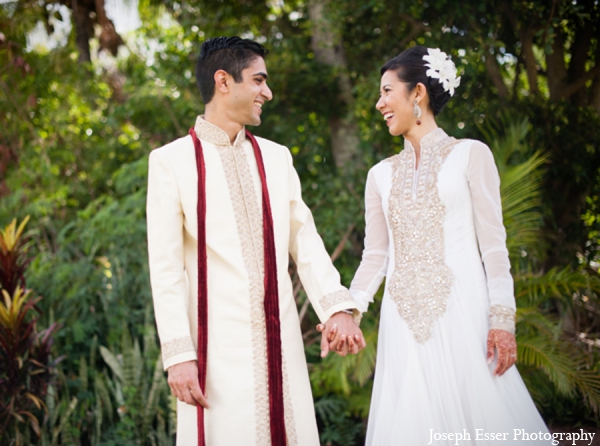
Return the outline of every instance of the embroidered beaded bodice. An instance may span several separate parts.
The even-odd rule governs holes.
[[[443,162],[458,142],[455,138],[448,136],[442,129],[436,129],[421,140],[420,164],[415,170],[415,151],[407,140],[404,151],[388,160],[393,166],[392,188],[389,200],[389,224],[392,231],[395,260],[395,267],[388,286],[389,292],[401,316],[406,322],[418,342],[423,343],[430,338],[433,325],[446,311],[446,300],[453,282],[453,273],[444,260],[444,239],[443,222],[445,214],[445,208],[440,198],[437,186],[437,177]]]

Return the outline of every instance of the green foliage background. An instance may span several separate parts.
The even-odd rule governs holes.
[[[600,155],[599,113],[592,105],[550,97],[546,57],[557,49],[543,31],[535,35],[533,48],[540,65],[539,92],[534,91],[525,74],[520,35],[506,26],[511,14],[489,2],[434,0],[425,3],[377,0],[325,2],[327,15],[346,57],[346,66],[331,66],[318,61],[310,41],[314,33],[307,2],[139,1],[142,26],[125,37],[126,49],[116,58],[94,56],[92,63],[80,63],[73,31],[64,47],[27,51],[26,35],[38,21],[56,13],[58,3],[16,2],[0,5],[0,226],[30,214],[31,261],[26,284],[43,297],[41,324],[63,323],[56,337],[56,354],[65,355],[58,378],[47,397],[48,415],[41,444],[172,444],[174,432],[172,404],[163,374],[157,371],[158,346],[153,321],[146,255],[145,204],[148,152],[184,134],[203,110],[193,75],[195,56],[206,37],[231,33],[256,38],[271,49],[267,61],[274,100],[264,106],[263,124],[253,132],[289,146],[320,232],[330,253],[351,228],[336,263],[345,285],[349,285],[360,260],[364,230],[362,197],[367,168],[402,149],[402,138],[389,136],[374,105],[378,97],[379,66],[404,48],[418,43],[450,52],[462,75],[461,87],[437,122],[452,136],[482,139],[492,147],[503,178],[505,212],[519,308],[520,370],[546,421],[561,426],[598,426],[593,411],[600,400],[598,365],[600,318],[598,274]],[[368,414],[376,345],[379,295],[362,324],[369,345],[358,357],[319,359],[315,316],[310,310],[303,324],[322,444],[361,444]],[[571,59],[578,26],[598,20],[598,2],[555,2],[556,10],[549,11],[547,2],[512,1],[521,24],[546,18],[550,36],[562,30],[567,37],[565,61]],[[331,150],[330,120],[347,115],[356,123],[361,155],[350,168],[337,168]],[[503,98],[488,71],[486,56],[499,61],[498,70],[511,93]],[[598,67],[598,34],[589,39],[587,71]],[[339,78],[344,74],[351,80],[353,104],[340,101]],[[585,84],[591,93],[593,76]]]

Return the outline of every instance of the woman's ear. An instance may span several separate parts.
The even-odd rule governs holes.
[[[424,84],[422,83],[417,83],[414,90],[415,94],[415,99],[419,102],[421,102],[427,95],[427,90]]]

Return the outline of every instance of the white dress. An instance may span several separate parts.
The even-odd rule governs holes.
[[[479,141],[451,139],[442,129],[436,129],[421,140],[420,165],[415,169],[414,149],[407,140],[403,152],[379,163],[369,171],[366,188],[366,233],[363,257],[350,289],[360,311],[364,313],[385,276],[387,277],[381,311],[375,378],[367,432],[366,445],[447,445],[550,444],[550,435],[516,368],[512,367],[501,377],[492,376],[496,361],[488,366],[486,362],[486,341],[489,328],[514,331],[515,302],[502,216],[498,174],[490,149]],[[547,438],[541,441],[523,441],[524,434],[533,434],[530,438]]]

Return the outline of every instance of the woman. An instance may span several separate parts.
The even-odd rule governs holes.
[[[453,139],[437,126],[435,119],[459,84],[454,65],[442,51],[418,46],[407,50],[385,64],[381,70],[381,96],[376,106],[383,116],[391,135],[404,135],[405,147],[402,152],[379,163],[369,171],[366,188],[366,233],[363,257],[350,289],[361,311],[365,312],[385,275],[387,279],[382,303],[376,371],[367,434],[367,445],[494,445],[510,443],[549,444],[550,435],[516,369],[515,316],[515,303],[499,194],[499,177],[490,149],[479,141]],[[541,441],[523,441],[531,432],[545,440]]]

